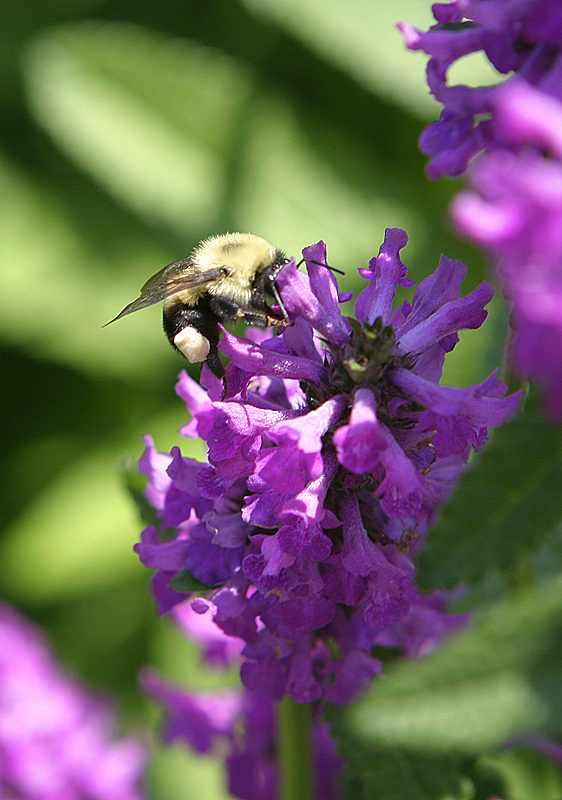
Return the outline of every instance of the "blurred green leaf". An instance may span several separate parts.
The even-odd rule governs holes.
[[[451,500],[443,506],[437,525],[430,531],[426,544],[420,554],[418,580],[423,588],[451,588],[461,582],[470,584],[480,581],[492,569],[511,570],[521,559],[539,548],[562,518],[562,493],[558,489],[562,484],[562,429],[546,422],[540,410],[527,403],[523,414],[500,429],[474,465],[464,475]]]
[[[151,752],[148,786],[148,797],[158,800],[216,800],[232,800],[232,795],[227,791],[223,765],[216,759],[195,754],[180,744],[154,746]]]
[[[345,291],[358,282],[356,267],[365,266],[378,251],[386,226],[407,228],[413,237],[407,253],[413,258],[424,241],[426,232],[423,220],[417,218],[412,209],[385,196],[385,171],[372,169],[371,179],[375,184],[372,193],[360,192],[348,185],[313,152],[296,117],[287,104],[270,100],[258,106],[248,131],[247,150],[244,155],[240,195],[234,211],[239,229],[245,230],[251,227],[270,240],[277,241],[282,231],[282,246],[288,253],[299,253],[304,246],[323,239],[327,245],[330,263],[349,272],[340,283]],[[342,153],[341,158],[350,157],[354,145],[348,142]]]
[[[26,69],[30,98],[36,115],[62,148],[119,200],[147,218],[161,221],[179,231],[211,228],[226,190],[224,158],[230,146],[238,115],[246,103],[251,84],[248,70],[222,53],[187,42],[160,36],[133,25],[89,23],[59,27],[41,35],[29,49]]]
[[[401,0],[400,4],[373,3],[368,0],[354,0],[344,3],[338,0],[244,0],[244,4],[254,11],[271,18],[299,38],[329,62],[334,63],[376,94],[423,117],[438,117],[442,107],[429,94],[425,74],[427,55],[407,50],[396,24],[401,21],[409,22],[422,31],[435,24],[430,5],[421,3],[417,0]],[[480,54],[474,54],[474,58],[460,60],[461,64],[455,64],[454,75],[449,82],[473,85],[486,85],[497,82],[498,76],[487,59]]]
[[[0,333],[6,340],[16,343],[34,356],[69,364],[83,372],[99,376],[109,372],[120,376],[156,375],[169,365],[164,356],[174,357],[160,331],[160,308],[148,309],[145,316],[130,324],[101,328],[131,298],[145,278],[169,259],[164,247],[140,242],[136,245],[115,241],[117,254],[113,256],[120,266],[104,263],[102,251],[94,252],[80,236],[80,231],[43,186],[35,183],[5,161],[0,155]]]
[[[425,79],[424,61],[418,54],[406,50],[401,34],[396,28],[397,21],[405,20],[426,29],[433,21],[429,5],[421,4],[415,0],[402,0],[399,7],[394,4],[377,4],[364,0],[354,0],[344,3],[339,0],[242,0],[250,9],[268,16],[300,38],[323,57],[351,74],[359,82],[381,96],[402,104],[409,110],[424,116],[439,116],[439,106],[429,95]]]
[[[9,530],[2,543],[1,554],[6,586],[18,597],[33,597],[34,601],[66,597],[104,583],[109,584],[141,569],[132,551],[136,538],[136,524],[134,510],[122,490],[116,470],[115,455],[111,453],[98,453],[87,457],[77,463],[37,497]]]
[[[559,800],[562,796],[562,776],[559,764],[551,760],[541,753],[522,746],[514,746],[485,757],[486,762],[492,766],[502,775],[507,787],[504,793],[497,793],[501,797],[527,798],[525,800]]]
[[[468,796],[462,785],[463,781],[458,760],[451,756],[437,757],[429,757],[395,750],[375,748],[363,751],[354,747],[342,750],[349,766],[347,771],[348,779],[344,782],[345,796],[350,800],[357,798],[364,800],[441,800],[446,797],[457,800],[468,800]]]
[[[248,68],[222,54],[187,41],[169,40],[135,26],[92,24],[59,27],[38,38],[29,49],[27,69],[30,98],[37,117],[66,153],[123,203],[143,216],[161,221],[184,237],[214,232],[222,226],[256,231],[291,253],[299,253],[305,245],[325,238],[332,258],[345,269],[365,265],[378,250],[386,226],[406,227],[412,236],[409,257],[424,245],[428,235],[415,197],[407,194],[400,200],[388,190],[396,181],[396,168],[383,160],[364,164],[354,143],[334,129],[331,142],[339,142],[333,165],[321,157],[289,104],[278,99],[271,90],[267,101],[252,90],[255,79]],[[353,185],[339,176],[333,168],[336,163],[353,163],[357,175],[368,176],[371,187]],[[201,154],[191,163],[183,151]],[[372,154],[365,149],[364,155],[370,162]],[[148,276],[139,272],[139,283]]]
[[[417,662],[404,662],[390,669],[384,681],[378,682],[374,692],[350,711],[354,729],[368,740],[386,745],[410,747],[430,751],[462,750],[469,753],[496,746],[522,731],[557,731],[561,726],[559,715],[561,689],[559,678],[562,661],[560,630],[562,625],[562,579],[558,577],[535,590],[526,592],[513,601],[498,603],[480,621],[456,636],[433,654]]]
[[[35,603],[59,601],[90,591],[97,586],[108,586],[144,570],[132,549],[138,538],[141,523],[119,475],[119,462],[126,444],[121,441],[117,447],[93,450],[72,462],[40,493],[31,499],[23,511],[8,528],[0,543],[0,559],[2,563],[3,583],[16,598],[32,598]],[[142,432],[148,427],[162,446],[176,444],[180,438],[175,432],[187,417],[178,400],[178,412],[169,413],[144,421],[141,430],[131,431],[131,449],[142,450]],[[181,443],[183,452],[194,457],[201,457],[200,442],[184,439]],[[34,458],[31,449],[27,458]]]
[[[442,754],[430,754],[419,751],[373,745],[359,739],[351,733],[339,708],[335,707],[329,709],[327,716],[331,724],[331,732],[337,742],[339,755],[345,760],[342,782],[344,796],[350,800],[458,800],[486,800],[495,794],[500,795],[504,787],[501,779],[494,768],[454,753]]]

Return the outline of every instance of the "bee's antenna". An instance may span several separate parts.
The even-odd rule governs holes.
[[[327,268],[331,271],[337,273],[341,275],[345,275],[345,272],[331,266],[325,263],[319,262],[313,259],[303,257],[297,264],[297,269],[302,263],[309,262],[315,264],[319,266],[323,266]]]

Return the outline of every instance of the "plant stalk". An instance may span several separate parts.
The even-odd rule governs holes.
[[[314,795],[312,766],[312,704],[303,704],[297,703],[286,695],[278,706],[278,754],[279,796],[280,800],[314,800]]]

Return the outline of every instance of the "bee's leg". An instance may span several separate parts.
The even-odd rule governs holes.
[[[215,318],[223,322],[234,324],[244,313],[236,302],[226,298],[218,296],[208,296],[209,306]]]
[[[220,358],[217,346],[212,346],[209,351],[206,360],[207,365],[210,370],[219,380],[223,380],[226,394],[226,374],[224,366]]]
[[[278,321],[272,322],[269,320],[273,319],[262,313],[256,312],[245,312],[240,309],[239,317],[245,321],[249,325],[253,325],[261,327],[266,327],[272,324],[276,324]]]
[[[210,306],[216,316],[223,321],[234,324],[237,320],[242,319],[248,324],[262,327],[266,327],[278,324],[285,321],[272,315],[271,311],[264,302],[262,309],[259,305],[255,310],[245,310],[236,303],[226,298],[214,296],[210,298]]]

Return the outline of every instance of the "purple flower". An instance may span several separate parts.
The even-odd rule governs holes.
[[[75,681],[68,678],[54,661],[39,632],[7,605],[0,605],[0,793],[2,797],[27,800],[139,800],[143,795],[139,786],[145,759],[144,750],[136,740],[114,739],[115,722],[110,708],[92,697]]]
[[[503,74],[516,73],[504,83],[520,80],[557,99],[562,100],[562,9],[556,0],[452,0],[446,4],[434,4],[433,9],[437,24],[424,34],[404,22],[399,25],[409,48],[426,52],[430,57],[427,69],[428,82],[431,92],[443,106],[441,117],[423,132],[420,141],[421,150],[431,157],[427,172],[434,179],[444,174],[456,176],[464,172],[471,158],[480,151],[505,145],[502,127],[496,120],[496,103],[501,85],[473,88],[463,85],[447,86],[447,71],[456,60],[468,54],[482,50],[496,69]]]
[[[214,693],[199,693],[167,686],[154,671],[144,671],[141,681],[146,691],[165,708],[164,737],[166,741],[185,742],[198,753],[217,755],[224,759],[228,778],[228,790],[233,796],[247,800],[270,800],[278,796],[276,710],[272,700],[248,690]],[[312,744],[317,800],[335,800],[339,797],[337,781],[341,763],[336,754],[335,744],[329,734],[328,725],[320,720],[316,713],[312,728]]]
[[[289,264],[278,276],[283,302],[293,323],[277,335],[248,332],[244,339],[225,333],[220,348],[232,359],[226,370],[228,392],[203,368],[208,394],[183,372],[177,388],[193,416],[183,433],[206,438],[209,463],[199,464],[174,449],[171,457],[156,453],[150,441],[141,465],[150,482],[146,492],[167,530],[159,542],[156,530],[148,529],[136,549],[145,565],[159,570],[152,586],[160,610],[165,613],[182,597],[172,580],[186,571],[209,587],[207,594],[193,598],[193,610],[210,614],[223,633],[243,639],[241,678],[248,689],[279,700],[285,693],[301,704],[325,698],[334,703],[349,703],[383,666],[372,654],[373,645],[398,647],[411,656],[426,652],[464,618],[447,615],[441,598],[422,598],[413,585],[413,559],[441,503],[453,487],[472,450],[483,447],[489,427],[498,426],[518,409],[520,394],[504,398],[506,386],[493,375],[481,385],[459,389],[438,386],[445,355],[456,345],[459,329],[479,327],[493,290],[485,283],[464,299],[459,289],[467,271],[463,264],[443,257],[435,273],[418,285],[411,302],[392,307],[397,286],[412,286],[399,255],[408,238],[402,230],[388,230],[379,254],[361,274],[367,281],[355,304],[356,320],[342,317],[336,279],[326,267],[323,243],[304,250],[308,275]]]
[[[151,670],[144,670],[140,678],[143,689],[167,709],[167,715],[164,730],[164,739],[168,742],[182,740],[198,753],[203,754],[213,751],[222,737],[231,735],[237,718],[241,710],[241,697],[237,691],[225,691],[221,693],[201,693],[197,695],[167,685],[161,681],[157,673]]]
[[[497,114],[507,140],[515,143],[521,151],[519,155],[507,149],[498,150],[476,161],[471,172],[471,183],[475,190],[459,194],[452,207],[453,219],[460,230],[487,250],[496,263],[506,296],[511,302],[513,335],[510,344],[513,369],[522,377],[536,379],[544,389],[547,409],[553,420],[562,421],[562,103],[522,82],[514,82],[498,95]]]
[[[461,194],[454,200],[452,214],[458,229],[486,249],[493,258],[511,308],[512,335],[508,353],[513,371],[523,379],[536,379],[543,388],[547,412],[554,421],[562,421],[562,272],[562,71],[562,7],[557,0],[453,0],[447,4],[436,4],[433,9],[438,24],[423,34],[406,24],[400,24],[408,47],[423,50],[431,56],[428,66],[428,80],[432,93],[444,106],[440,120],[423,131],[420,141],[422,150],[432,157],[428,169],[431,178],[464,173],[472,157],[484,150],[469,172],[473,191]],[[482,49],[500,74],[513,73],[502,83],[488,87],[447,86],[447,70],[458,58]]]

